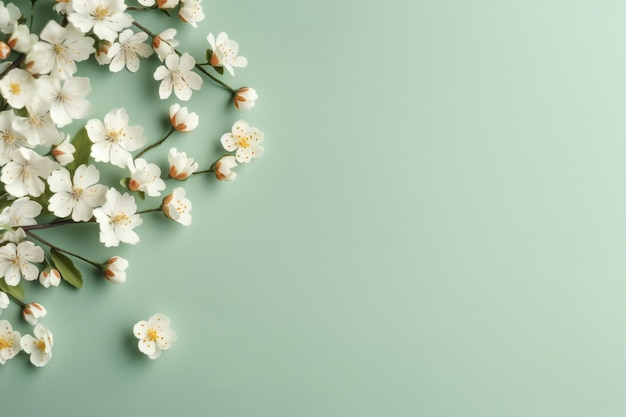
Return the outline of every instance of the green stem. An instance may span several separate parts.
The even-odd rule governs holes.
[[[31,238],[38,241],[43,244],[56,251],[61,252],[79,259],[99,269],[102,269],[102,264],[90,260],[82,256],[61,248],[55,245],[36,235],[29,231],[26,231],[26,234]]]
[[[159,207],[150,209],[148,209],[136,212],[136,214],[143,214],[153,212],[162,211],[162,209],[160,205]]]
[[[2,78],[9,72],[13,69],[17,67],[19,67],[25,58],[26,54],[19,54],[19,56],[1,73],[0,74],[0,79]]]
[[[138,159],[140,157],[148,151],[160,145],[175,131],[174,127],[171,127],[167,134],[160,140],[157,142],[145,148],[137,154],[134,158],[134,160]]]
[[[201,174],[208,173],[212,173],[214,172],[213,167],[210,168],[205,170],[197,171],[193,174]]]
[[[36,0],[31,0],[31,5],[30,18],[29,27],[29,31],[32,32],[33,23],[34,19],[34,14],[35,4]]]
[[[144,7],[136,6],[129,6],[125,9],[128,11],[145,11],[154,9],[158,6],[154,5],[156,6],[148,6]]]
[[[71,218],[67,219],[59,220],[47,223],[38,224],[27,226],[20,226],[26,232],[31,231],[29,230],[44,229],[51,228],[65,225],[70,224],[77,224],[81,222],[74,222]],[[92,219],[88,220],[87,223],[96,221],[93,217]]]
[[[195,67],[201,72],[211,79],[213,81],[232,93],[232,94],[236,94],[237,90],[234,89],[227,84],[223,82],[205,70],[201,65],[207,65],[205,64],[195,64]],[[133,20],[133,25],[141,30],[153,38],[154,38],[158,35],[156,35],[144,26]],[[182,55],[179,51],[174,49],[175,53]]]

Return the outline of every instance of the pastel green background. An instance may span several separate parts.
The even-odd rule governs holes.
[[[117,253],[131,260],[127,284],[113,287],[91,273],[79,293],[67,287],[29,292],[50,310],[43,322],[55,333],[54,359],[43,369],[33,369],[23,354],[0,368],[0,408],[6,416],[155,416],[275,417],[464,416],[626,416],[626,87],[626,2],[614,0],[334,1],[205,1],[207,18],[198,30],[184,30],[184,48],[201,57],[207,33],[225,31],[239,42],[250,66],[225,79],[236,86],[253,85],[261,95],[256,108],[242,113],[228,107],[228,94],[210,84],[187,105],[201,115],[201,131],[171,139],[169,145],[185,150],[206,166],[219,153],[218,138],[240,117],[266,132],[265,156],[242,168],[234,184],[196,177],[184,184],[193,203],[193,227],[185,228],[154,215],[145,215],[140,246],[103,251],[90,224],[45,235],[100,260]],[[123,73],[94,81],[92,97],[99,100],[93,116],[101,118],[110,108],[124,106],[153,141],[161,135],[164,109],[176,100],[158,103],[153,62],[144,64],[139,76]],[[169,315],[180,340],[158,360],[150,361],[136,351],[131,325],[158,311]],[[165,148],[147,155],[163,164]],[[19,324],[15,308],[1,316]],[[87,67],[89,74],[103,74],[104,68]],[[168,21],[158,18],[154,27],[164,28]]]

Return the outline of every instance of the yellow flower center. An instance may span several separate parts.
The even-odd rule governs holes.
[[[2,136],[3,143],[4,142],[8,144],[13,144],[15,141],[15,137],[13,133],[3,133]]]
[[[123,223],[127,223],[130,221],[129,220],[128,216],[124,213],[119,213],[117,214],[111,218],[111,222],[117,224]]]
[[[115,143],[119,142],[122,136],[126,136],[125,135],[122,130],[118,130],[120,131],[109,131],[107,132],[108,138],[111,142]]]
[[[247,148],[250,146],[249,141],[250,138],[248,136],[238,135],[236,136],[237,140],[237,145],[242,148]]]
[[[11,347],[13,344],[10,340],[3,337],[0,337],[0,350]]]
[[[100,5],[96,8],[96,9],[94,13],[94,17],[99,21],[103,20],[109,13],[109,8],[104,6]]]
[[[21,87],[19,83],[10,83],[9,86],[12,94],[14,95],[18,95],[22,92]]]
[[[46,348],[46,344],[45,341],[41,340],[39,340],[36,344],[37,349],[41,351],[42,352],[44,352]]]
[[[147,332],[147,338],[152,341],[155,341],[159,339],[156,329],[152,328],[150,328]]]

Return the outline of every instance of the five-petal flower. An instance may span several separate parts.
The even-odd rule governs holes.
[[[177,340],[177,335],[170,327],[170,320],[165,314],[155,314],[147,321],[143,320],[136,323],[133,328],[134,335],[139,339],[138,346],[139,350],[151,359],[157,359],[161,354],[162,350],[166,350],[170,348],[173,343]]]

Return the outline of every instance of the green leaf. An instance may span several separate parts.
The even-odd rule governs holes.
[[[14,109],[15,114],[18,116],[23,117],[27,117],[29,116],[28,112],[25,107],[18,109]]]
[[[77,269],[72,261],[68,257],[61,253],[57,250],[51,249],[50,253],[54,266],[58,269],[60,273],[62,278],[71,285],[77,288],[81,288],[83,284],[83,280],[81,272]]]
[[[126,189],[129,189],[130,177],[125,177],[120,180],[120,185]]]
[[[23,302],[25,297],[24,289],[23,288],[19,283],[15,286],[10,286],[5,282],[4,278],[0,278],[0,290],[14,297]]]
[[[69,171],[73,173],[79,165],[88,164],[91,151],[91,147],[92,143],[88,136],[86,129],[82,128],[74,137],[71,141],[76,150],[74,154],[74,160],[66,166]]]
[[[216,66],[218,67],[214,67],[214,68],[216,71],[217,72],[221,75],[223,75],[224,71],[224,67],[220,66]]]
[[[169,10],[165,9],[159,9],[160,11],[169,17],[171,17],[171,14]]]
[[[213,54],[213,50],[209,49],[207,49],[205,54],[207,63],[209,63]]]

